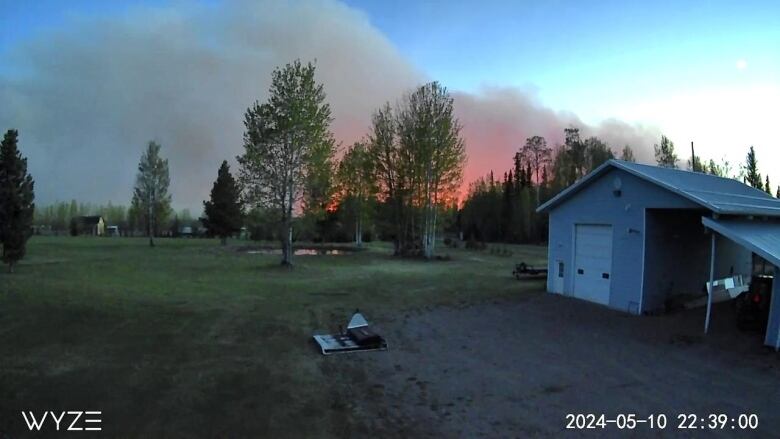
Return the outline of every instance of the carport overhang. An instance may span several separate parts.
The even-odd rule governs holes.
[[[743,217],[731,218],[716,218],[702,217],[702,223],[708,229],[740,245],[765,259],[775,267],[775,278],[780,272],[780,222],[771,220],[752,219]],[[773,282],[773,288],[772,299],[770,305],[770,314],[765,343],[774,346],[776,350],[780,348],[780,304],[777,299],[779,296],[780,282]],[[714,279],[714,268],[716,255],[715,236],[713,232],[712,239],[710,282],[711,286]],[[711,292],[708,288],[708,296],[707,313],[705,323],[705,334],[708,328],[711,310]]]

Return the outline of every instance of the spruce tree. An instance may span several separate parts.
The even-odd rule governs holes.
[[[664,135],[662,135],[660,145],[654,145],[655,158],[659,166],[670,168],[677,168],[677,164],[678,158],[675,152],[674,143]]]
[[[31,236],[31,229],[34,212],[34,182],[31,176],[27,172],[27,159],[22,157],[17,147],[18,132],[12,129],[7,131],[0,145],[0,238],[3,247],[2,256],[3,263],[8,264],[9,272],[13,272],[13,266],[25,256],[27,239]]]
[[[242,219],[243,213],[240,198],[240,190],[238,184],[231,174],[227,161],[224,161],[219,169],[217,179],[213,185],[209,201],[204,201],[204,210],[205,216],[202,220],[203,225],[207,228],[210,234],[216,236],[220,237],[222,244],[225,245],[227,238],[240,230],[242,223]]]
[[[745,175],[745,182],[751,186],[760,190],[764,190],[765,188],[761,175],[758,171],[757,159],[753,145],[751,146],[746,157],[746,162],[744,167]]]

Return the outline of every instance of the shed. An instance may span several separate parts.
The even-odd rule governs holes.
[[[97,236],[103,236],[105,233],[105,222],[102,216],[82,216],[78,218],[79,233],[81,234]]]
[[[549,274],[547,288],[549,292],[576,297],[634,314],[643,314],[663,310],[677,295],[707,294],[706,282],[738,273],[750,278],[756,266],[780,266],[780,200],[735,180],[695,172],[610,160],[538,208],[539,212],[549,212]],[[780,341],[780,300],[773,300],[766,343],[776,347]],[[773,297],[780,298],[780,282],[774,282]]]

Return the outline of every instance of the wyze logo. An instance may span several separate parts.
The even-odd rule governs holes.
[[[33,430],[40,431],[46,425],[52,425],[56,431],[101,431],[100,422],[101,411],[63,411],[58,413],[53,411],[46,411],[41,415],[37,415],[31,411],[26,412],[22,411],[22,414],[29,430]]]

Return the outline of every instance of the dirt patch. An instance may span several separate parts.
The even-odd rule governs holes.
[[[715,307],[710,335],[702,337],[703,314],[698,310],[661,317],[634,317],[583,302],[553,295],[541,294],[530,299],[461,307],[440,308],[380,322],[391,346],[390,351],[337,359],[365,368],[352,394],[363,399],[358,405],[373,413],[385,413],[389,418],[369,424],[384,436],[481,437],[557,437],[580,434],[564,428],[566,413],[602,413],[613,417],[621,413],[666,414],[670,421],[666,433],[677,434],[677,415],[681,413],[725,413],[732,417],[744,413],[758,413],[761,434],[770,434],[780,428],[780,415],[773,408],[780,405],[778,359],[762,347],[760,335],[736,331],[729,307]],[[731,430],[708,432],[707,437],[728,437]],[[651,435],[650,430],[636,431],[638,436]],[[617,430],[606,431],[607,436],[618,434]]]

